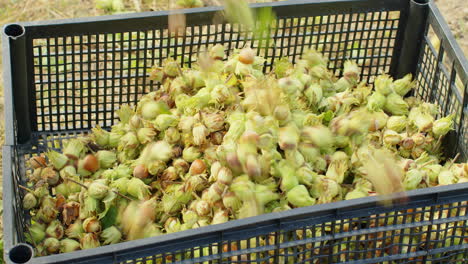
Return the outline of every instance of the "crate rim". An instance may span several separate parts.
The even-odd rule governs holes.
[[[17,22],[8,23],[3,26],[5,27],[14,24],[20,25],[26,28],[32,28],[44,26],[60,26],[70,24],[76,24],[94,22],[110,22],[118,20],[124,20],[155,17],[160,16],[166,16],[172,14],[184,14],[188,15],[209,12],[218,12],[224,10],[223,6],[204,6],[206,7],[177,9],[173,10],[165,10],[138,12],[108,15],[72,18]],[[366,4],[366,10],[372,11],[375,10],[392,10],[407,6],[411,1],[419,5],[424,5],[434,0],[420,0],[426,3],[420,3],[416,0],[286,0],[275,2],[254,3],[248,4],[255,9],[265,7],[279,8],[284,7],[288,7],[302,5],[319,5],[325,7],[329,5],[343,4],[343,8],[338,9],[350,12],[361,9],[359,4]],[[7,37],[9,36],[3,32]]]
[[[289,211],[262,215],[245,219],[230,221],[223,224],[211,226],[150,238],[123,242],[118,244],[100,247],[95,249],[81,250],[76,252],[33,258],[31,263],[48,263],[66,261],[75,261],[82,262],[98,260],[100,256],[106,261],[118,260],[119,254],[115,252],[123,249],[127,252],[132,249],[137,249],[135,255],[149,245],[156,246],[165,242],[194,237],[198,234],[209,235],[217,235],[230,228],[236,229],[253,225],[260,221],[264,223],[269,222],[279,222],[294,218],[321,212],[331,212],[339,217],[348,211],[378,208],[378,203],[388,198],[377,196],[345,201],[294,209]],[[25,28],[29,34],[28,30],[32,29],[36,32],[40,31],[43,26],[59,26],[63,24],[71,25],[76,23],[80,23],[125,21],[131,19],[158,17],[164,17],[172,13],[171,11],[150,12],[79,18],[30,22],[11,23],[4,26],[5,29],[8,25],[18,25]],[[459,46],[446,23],[444,18],[440,16],[440,12],[433,1],[429,1],[429,7],[432,11],[428,19],[435,23],[435,29],[437,36],[447,42],[445,52],[449,52],[454,60],[458,60],[462,69],[459,73],[465,86],[465,95],[468,82],[466,75],[468,71],[468,63]],[[425,201],[446,202],[452,200],[467,199],[468,183],[422,189],[407,192],[408,197]],[[290,1],[253,4],[252,7],[263,7],[267,6],[276,7],[287,6],[293,4],[315,4],[348,3],[357,3],[375,4],[378,11],[383,9],[376,6],[382,2],[399,4],[408,3],[416,0],[400,0],[396,1],[386,0],[373,1],[369,0],[301,0],[297,1],[289,0]],[[203,12],[216,12],[221,11],[223,7],[205,7],[193,9],[184,9],[173,12],[191,15]],[[4,165],[3,170],[11,173],[13,145],[5,145],[4,150]],[[4,48],[8,46],[6,40],[10,38],[2,31]],[[10,216],[13,210],[4,210],[4,218]],[[11,95],[5,91],[5,98],[12,99]],[[12,179],[7,180],[12,188]],[[400,194],[395,194],[391,197],[398,198]],[[9,56],[4,55],[5,62]],[[8,67],[4,74],[9,72]],[[7,204],[9,208],[13,204]],[[10,79],[5,77],[5,81]]]

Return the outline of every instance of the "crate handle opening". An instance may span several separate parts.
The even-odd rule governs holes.
[[[25,32],[25,28],[21,25],[17,24],[9,24],[4,27],[4,34],[10,37],[15,38],[21,37]]]
[[[16,264],[25,263],[29,262],[32,259],[33,255],[33,248],[29,245],[24,243],[20,243],[13,247],[9,252],[9,259],[11,262]]]
[[[412,0],[412,2],[416,3],[414,4],[424,5],[428,4],[430,0]]]

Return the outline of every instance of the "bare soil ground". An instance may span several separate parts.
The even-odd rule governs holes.
[[[466,0],[435,0],[438,6],[444,16],[452,31],[459,44],[467,57],[468,55],[468,8]]]

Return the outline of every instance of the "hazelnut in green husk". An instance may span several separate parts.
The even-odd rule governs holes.
[[[174,127],[170,127],[164,131],[164,140],[170,144],[177,144],[181,139],[181,134],[180,134],[178,129]]]
[[[96,215],[100,205],[98,200],[88,195],[86,195],[86,196],[81,204],[80,213],[80,218],[83,219],[87,218],[88,217],[94,216]]]
[[[189,229],[191,229],[196,222],[197,222],[199,218],[198,213],[192,210],[186,210],[182,212],[182,214],[183,224]]]
[[[75,167],[70,165],[68,165],[61,169],[59,173],[62,178],[66,178],[75,176],[77,175],[77,171]]]
[[[160,160],[156,160],[149,163],[149,165],[147,162],[147,167],[149,174],[154,175],[158,175],[162,173],[167,167],[166,163],[164,161]]]
[[[317,173],[307,166],[303,166],[298,169],[297,170],[297,176],[299,183],[300,183],[306,186],[312,186],[314,183],[316,179],[317,175]]]
[[[145,233],[144,234],[144,238],[152,237],[161,235],[163,234],[161,230],[161,228],[158,224],[154,223],[148,223],[144,228]]]
[[[436,138],[438,138],[445,135],[451,130],[453,129],[453,120],[455,117],[455,115],[449,115],[449,116],[439,119],[435,121],[432,128],[432,132]]]
[[[33,182],[31,183],[36,183],[41,180],[41,175],[43,168],[44,167],[40,167],[33,170],[33,172],[27,175],[28,179],[28,181]]]
[[[148,120],[154,120],[161,114],[168,114],[169,112],[169,108],[165,102],[159,101],[146,101],[143,103],[139,104],[137,112],[138,110],[143,118],[143,119]]]
[[[403,184],[406,190],[412,190],[416,189],[423,179],[425,175],[426,174],[422,171],[417,169],[413,169],[408,171],[407,170],[405,177],[403,181]]]
[[[144,183],[141,179],[135,178],[133,178],[128,181],[127,189],[127,193],[132,196],[140,200],[143,200],[149,197],[150,193],[149,189],[150,187]]]
[[[304,185],[298,185],[293,188],[287,192],[287,196],[288,202],[297,207],[301,207],[314,205],[315,203],[315,199],[311,198],[307,189]]]
[[[111,131],[109,134],[109,140],[108,146],[113,148],[117,148],[119,144],[121,139],[123,136],[124,135],[119,133],[113,132]]]
[[[374,85],[375,90],[381,94],[385,96],[386,96],[390,95],[393,91],[393,81],[391,77],[388,75],[384,74],[379,76],[378,76],[375,78]]]
[[[422,106],[414,108],[413,107],[409,113],[408,118],[416,127],[419,131],[427,131],[431,129],[433,125],[434,121],[434,118],[424,105],[422,105]]]
[[[165,213],[170,214],[172,214],[180,211],[184,205],[185,205],[192,199],[192,195],[191,192],[184,192],[184,191],[180,189],[173,193],[167,193],[163,196],[161,200],[162,204],[162,207]]]
[[[32,169],[36,169],[45,167],[47,166],[46,159],[42,156],[33,156],[28,160],[28,164]]]
[[[199,216],[203,216],[207,215],[211,212],[211,208],[209,203],[208,202],[203,200],[198,200],[200,201],[196,201],[195,210],[198,215]]]
[[[317,179],[317,183],[310,191],[311,197],[313,198],[317,198],[317,203],[328,203],[333,201],[340,195],[341,191],[341,187],[337,182],[333,180],[323,176],[319,176]]]
[[[72,221],[76,220],[79,216],[80,205],[79,203],[74,201],[71,201],[64,204],[62,212],[62,218],[63,222],[65,225],[69,225]]]
[[[140,179],[144,179],[148,178],[149,174],[149,172],[145,165],[143,164],[139,164],[135,166],[133,172],[133,176]]]
[[[255,194],[255,198],[259,205],[263,206],[272,201],[277,200],[280,198],[279,194],[274,192],[276,190],[276,186],[273,187],[273,191],[270,186],[260,184],[256,184],[254,190]]]
[[[392,93],[387,96],[385,105],[384,106],[384,110],[388,113],[389,113],[393,115],[407,115],[409,112],[409,107],[408,105],[401,96],[395,93]]]
[[[122,238],[122,234],[118,228],[114,226],[110,226],[102,231],[101,235],[100,233],[101,240],[103,240],[103,245],[114,244],[120,242],[121,238]]]
[[[68,238],[66,238],[60,241],[60,252],[62,253],[66,253],[76,251],[81,249],[80,243],[78,241]]]
[[[47,168],[43,168],[41,172],[41,178],[49,184],[49,186],[54,186],[59,183],[60,178],[59,173],[52,168],[50,167],[45,167]]]
[[[225,210],[219,210],[214,213],[213,218],[211,223],[212,225],[224,223],[228,221],[229,221],[229,212]]]
[[[410,137],[406,137],[408,138],[403,138],[401,142],[400,143],[401,147],[407,150],[412,150],[415,145],[414,139]]]
[[[51,150],[46,154],[49,161],[57,171],[61,169],[67,164],[69,159],[68,158],[67,156],[61,153]]]
[[[310,104],[313,106],[317,105],[321,101],[323,97],[323,93],[322,88],[318,83],[312,83],[305,91],[304,93]],[[283,116],[283,119],[280,120],[287,120],[289,117],[289,109],[286,109],[288,110],[283,112],[285,113],[279,116]],[[275,115],[278,116],[278,115],[279,114]],[[276,109],[275,112],[276,114]]]
[[[105,169],[112,168],[117,161],[117,156],[115,153],[115,152],[103,150],[101,150],[96,153],[96,156],[100,166],[100,168]]]
[[[383,142],[388,145],[393,146],[394,146],[400,143],[402,139],[400,134],[399,134],[395,131],[388,129],[384,131],[383,138]]]
[[[299,185],[299,181],[296,175],[295,170],[291,165],[284,160],[283,159],[280,163],[275,166],[276,175],[281,178],[281,185],[280,187],[282,191],[288,191],[295,187],[295,186]]]
[[[400,95],[400,96],[404,96],[410,92],[416,85],[416,80],[414,81],[412,81],[412,74],[407,74],[401,79],[395,80],[393,84],[393,88],[394,92]]]
[[[153,123],[155,128],[159,131],[164,131],[170,127],[174,127],[178,125],[179,120],[177,116],[170,114],[159,114],[156,119]]]
[[[69,158],[74,160],[78,160],[81,157],[85,150],[85,146],[83,142],[79,139],[70,139],[65,145],[63,150],[63,154],[64,154]]]
[[[145,163],[153,162],[158,160],[166,162],[170,160],[172,157],[172,148],[167,142],[163,141],[159,141],[155,142],[152,142],[147,145],[142,151],[140,157]]]
[[[173,166],[177,175],[183,175],[188,172],[189,168],[190,168],[190,164],[186,161],[183,159],[180,158],[173,161]]]
[[[225,193],[224,194],[222,200],[225,207],[235,212],[239,210],[242,205],[242,203],[240,199],[238,198],[234,192],[229,191]]]
[[[201,156],[200,150],[198,148],[194,147],[186,147],[188,148],[184,148],[182,156],[184,160],[188,162],[192,162],[197,159]]]
[[[448,185],[453,184],[457,181],[456,180],[452,171],[451,170],[447,170],[443,169],[444,170],[441,170],[438,176],[438,181],[439,185]]]
[[[364,190],[358,189],[357,188],[347,193],[344,199],[346,200],[350,200],[354,199],[363,198],[368,196],[368,193],[363,191]]]
[[[118,146],[118,150],[121,151],[130,149],[134,149],[138,147],[140,143],[138,139],[137,134],[134,132],[128,132],[120,138],[120,141]]]
[[[200,146],[206,144],[207,140],[207,137],[209,133],[208,129],[202,124],[195,124],[192,130],[193,140],[193,141],[196,146]]]
[[[221,196],[224,191],[225,185],[221,183],[217,182],[215,182],[208,188],[207,195],[206,197],[208,202],[212,204],[218,201],[222,198]]]
[[[47,253],[51,254],[56,253],[60,250],[60,242],[57,238],[51,237],[47,238],[46,238],[43,243],[44,247],[47,252]]]
[[[46,235],[49,237],[53,237],[59,239],[60,239],[63,237],[64,233],[64,228],[62,224],[57,220],[55,220],[51,222],[46,229]]]
[[[386,103],[386,97],[382,94],[378,92],[374,92],[368,99],[367,105],[368,109],[374,111],[378,111],[383,109]]]
[[[164,225],[164,227],[167,233],[172,233],[180,231],[181,227],[181,224],[179,219],[177,218],[171,217],[167,219]]]
[[[25,210],[29,210],[37,206],[38,202],[36,197],[35,197],[33,193],[28,193],[30,192],[26,193],[24,197],[23,198],[23,207]]]
[[[206,127],[209,131],[211,133],[221,130],[224,128],[225,120],[224,114],[221,112],[217,112],[219,113],[213,112],[215,113],[203,113],[202,116],[203,122]]]
[[[69,225],[65,231],[65,235],[69,238],[72,238],[79,239],[83,236],[84,232],[84,231],[81,219],[76,219],[73,223]]]
[[[108,131],[102,129],[100,126],[99,127],[97,124],[95,128],[92,128],[92,136],[97,144],[102,147],[107,147],[109,144],[109,138],[110,136]]]
[[[206,170],[206,165],[204,161],[199,159],[195,159],[190,166],[189,171],[191,175],[196,175],[204,173]]]
[[[95,217],[88,217],[90,218],[86,218],[83,222],[83,230],[88,233],[97,233],[101,232],[101,224],[97,218]]]
[[[333,155],[329,166],[327,170],[326,175],[328,178],[333,180],[340,184],[344,181],[347,170],[348,172],[349,164],[349,158],[346,153],[340,151],[336,151]]]
[[[392,130],[398,133],[402,132],[403,130],[407,128],[408,124],[407,117],[405,116],[390,116],[388,120],[386,125],[388,129]]]
[[[87,233],[83,235],[84,236],[80,239],[80,243],[81,249],[90,249],[99,247],[101,245],[99,241],[98,236],[94,233]]]
[[[225,185],[229,185],[232,181],[233,177],[232,172],[229,168],[225,167],[221,167],[218,172],[217,179],[217,181]]]
[[[280,128],[279,133],[279,141],[278,143],[281,149],[285,150],[286,149],[293,149],[297,147],[299,140],[299,132],[296,126],[292,125],[290,125]]]
[[[124,195],[128,194],[127,193],[128,184],[130,180],[129,178],[124,178],[126,177],[118,179],[114,181],[109,185],[113,188],[115,188],[119,191],[118,192]]]
[[[98,180],[91,183],[88,188],[88,192],[89,196],[95,199],[100,200],[104,198],[107,194],[109,190],[108,186],[107,186],[101,181]]]
[[[28,228],[28,235],[27,233],[28,238],[30,238],[34,244],[38,244],[42,241],[43,241],[46,236],[46,232],[45,231],[46,227],[45,224],[42,224],[35,222]]]
[[[420,146],[424,144],[425,144],[426,138],[423,133],[415,133],[417,134],[413,134],[411,138],[412,138],[416,146]]]
[[[85,169],[84,167],[85,163],[83,159],[82,159],[78,161],[77,172],[77,174],[83,177],[90,177],[92,174],[92,172]],[[96,162],[97,164],[97,161]]]
[[[55,202],[52,198],[48,197],[44,197],[41,203],[40,209],[38,211],[36,215],[40,220],[46,223],[49,223],[56,219],[58,214],[58,211],[55,206]]]

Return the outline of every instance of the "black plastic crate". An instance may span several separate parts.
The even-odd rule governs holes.
[[[6,145],[3,150],[4,192],[4,243],[6,260],[32,263],[323,263],[466,263],[468,259],[468,183],[411,191],[406,202],[401,202],[397,194],[393,196],[393,206],[382,206],[383,197],[371,197],[291,210],[150,238],[69,253],[31,259],[31,248],[25,242],[24,235],[29,219],[20,202],[24,192],[17,187],[25,181],[25,159],[48,148],[58,148],[63,140],[84,133],[97,124],[109,128],[116,120],[114,110],[124,103],[136,103],[141,95],[158,88],[147,77],[147,68],[160,63],[168,56],[175,56],[190,65],[198,52],[208,46],[219,43],[225,45],[229,52],[248,43],[254,47],[265,46],[261,41],[252,41],[252,36],[243,33],[238,26],[223,21],[220,6],[177,11],[187,15],[187,32],[180,38],[171,37],[167,29],[168,11],[91,18],[12,24],[4,26],[3,38],[5,87]],[[459,152],[465,161],[468,153],[467,108],[468,64],[436,6],[423,0],[301,0],[252,5],[256,8],[272,7],[278,18],[276,28],[270,33],[275,44],[260,51],[267,59],[264,71],[269,71],[274,60],[285,55],[296,60],[306,47],[320,47],[330,60],[330,67],[338,73],[344,60],[355,59],[362,67],[362,79],[372,82],[372,76],[385,71],[398,78],[409,72],[415,73],[418,83],[415,95],[431,102],[437,102],[445,114],[456,113],[455,129],[446,139],[447,157]],[[387,246],[382,242],[389,240],[394,244]],[[431,41],[433,35],[440,44]]]

